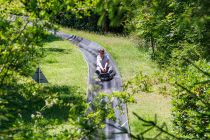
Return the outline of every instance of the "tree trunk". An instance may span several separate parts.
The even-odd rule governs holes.
[[[153,37],[151,35],[151,41],[152,53],[152,59],[155,59],[155,42]]]
[[[104,33],[108,33],[109,29],[109,20],[106,12],[105,17],[103,31]]]

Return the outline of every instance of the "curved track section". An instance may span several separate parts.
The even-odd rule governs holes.
[[[98,81],[98,80],[95,73],[96,65],[96,59],[98,52],[98,50],[102,48],[101,46],[96,43],[77,36],[67,34],[60,32],[56,32],[56,36],[58,36],[62,38],[70,41],[78,46],[83,54],[84,57],[88,65],[88,93],[87,102],[91,102],[94,97],[97,93],[98,92],[104,92],[108,94],[110,94],[114,91],[121,91],[122,89],[122,81],[116,66],[112,58],[110,56],[110,63],[113,67],[113,69],[116,73],[115,78],[110,81],[102,82]],[[128,134],[120,134],[120,129],[125,128],[129,133],[129,128],[128,124],[127,115],[126,105],[122,104],[123,109],[124,113],[123,114],[117,109],[115,109],[115,115],[118,121],[116,122],[109,120],[106,121],[107,124],[104,130],[105,135],[107,139],[114,140],[128,140],[130,139]],[[118,100],[114,100],[113,109],[118,104]],[[112,125],[107,125],[110,124]]]

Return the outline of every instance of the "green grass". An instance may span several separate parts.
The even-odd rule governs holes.
[[[139,49],[132,39],[127,37],[113,35],[111,34],[101,35],[84,31],[80,31],[66,28],[62,28],[61,31],[71,34],[76,35],[95,42],[99,44],[105,48],[111,55],[116,63],[118,67],[122,78],[124,82],[128,80],[134,76],[140,71],[147,74],[152,74],[158,69],[156,64],[150,60],[150,56],[143,49]],[[143,93],[135,96],[137,103],[128,105],[128,114],[130,126],[132,133],[137,134],[145,130],[145,126],[133,115],[133,112],[137,113],[140,116],[148,120],[154,120],[155,113],[157,116],[160,124],[165,121],[167,125],[171,129],[171,107],[170,98],[159,94],[152,93],[148,94]],[[146,137],[150,136],[154,136],[158,131],[153,130],[145,135]]]
[[[71,44],[69,41],[63,40],[58,40],[45,44],[44,49],[46,53],[46,55],[43,59],[41,63],[41,66],[42,70],[50,84],[55,85],[59,85],[59,86],[63,85],[68,86],[78,86],[85,91],[87,86],[87,65],[80,51],[76,46]]]
[[[148,121],[154,121],[155,119],[155,115],[157,115],[157,124],[160,126],[165,122],[169,131],[173,130],[172,129],[172,125],[171,120],[172,118],[170,114],[171,112],[171,100],[169,97],[160,95],[161,94],[149,93],[143,93],[135,96],[135,98],[137,102],[136,104],[130,104],[128,105],[129,111],[128,115],[129,117],[129,121],[131,128],[131,132],[136,135],[137,135],[149,128],[150,127],[145,127],[143,122],[138,120],[138,118],[132,113],[134,112],[138,114],[141,117]],[[158,129],[154,129],[150,131],[149,131],[146,133],[145,133],[144,137],[149,138],[153,138],[159,131],[156,130]],[[164,134],[163,136],[159,137],[160,138],[158,139],[163,138]]]

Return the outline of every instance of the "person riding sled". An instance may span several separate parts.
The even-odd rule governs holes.
[[[106,52],[105,51],[104,49],[100,49],[99,52],[98,56],[97,54],[97,58],[96,65],[97,63],[96,72],[100,78],[101,74],[105,74],[107,73],[111,75],[113,71],[111,66],[110,65],[110,60],[108,55],[104,53]]]

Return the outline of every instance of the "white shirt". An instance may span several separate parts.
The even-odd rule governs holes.
[[[103,60],[99,54],[97,57],[97,67],[101,67],[102,66],[104,68],[106,64],[109,60],[109,56],[106,54],[105,53]],[[107,64],[107,66],[108,66],[108,65]]]

